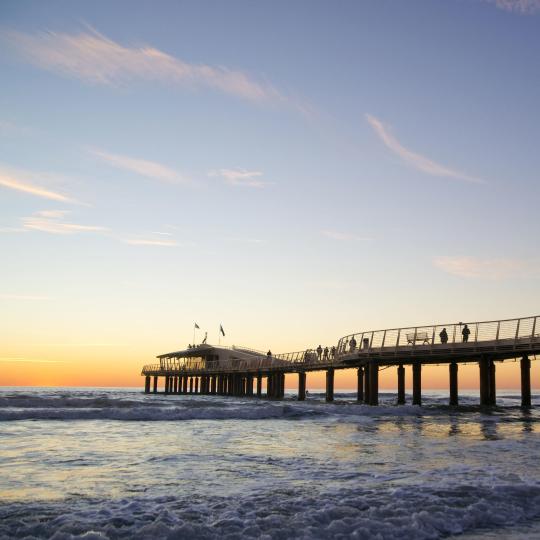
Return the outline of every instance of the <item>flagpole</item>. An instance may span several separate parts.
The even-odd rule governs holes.
[[[195,325],[197,323],[194,323],[193,332],[193,346],[195,346],[195,334],[196,330]]]

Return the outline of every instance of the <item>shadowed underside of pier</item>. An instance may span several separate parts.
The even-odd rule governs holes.
[[[328,401],[333,400],[333,382],[335,369],[358,368],[358,400],[374,405],[378,404],[378,372],[380,367],[397,366],[398,390],[398,404],[405,402],[404,375],[405,366],[413,366],[413,404],[421,404],[421,365],[436,364],[449,364],[450,404],[457,405],[458,367],[460,363],[478,362],[480,373],[480,400],[483,405],[495,405],[495,362],[521,358],[522,404],[530,407],[530,357],[540,353],[540,316],[524,318],[482,322],[454,323],[361,332],[345,336],[334,346],[275,355],[268,354],[241,347],[232,347],[226,361],[214,361],[216,348],[205,345],[158,356],[159,364],[144,366],[142,373],[146,378],[145,391],[150,392],[150,378],[154,377],[154,392],[156,392],[158,377],[165,377],[165,393],[212,393],[241,396],[262,395],[262,379],[266,377],[267,397],[279,398],[284,396],[284,378],[286,373],[298,373],[298,399],[305,399],[305,372],[326,370],[326,396]],[[257,392],[253,390],[253,380],[257,381]]]

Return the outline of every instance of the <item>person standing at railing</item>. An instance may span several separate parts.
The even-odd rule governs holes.
[[[317,352],[318,360],[321,361],[322,354],[323,350],[321,345],[319,344],[316,350]]]
[[[268,350],[267,354],[267,358],[270,359],[271,359],[272,355],[271,350]]]
[[[467,324],[465,324],[463,329],[462,332],[463,342],[468,342],[468,339],[471,332],[470,331]]]
[[[326,346],[323,351],[323,360],[325,361],[329,360],[328,359],[329,350],[327,346]]]
[[[330,350],[331,359],[334,359],[335,358],[336,350],[335,346],[332,346]]]
[[[448,342],[448,335],[446,329],[447,328],[443,328],[439,335],[441,343],[445,344],[446,343]]]
[[[350,352],[354,352],[355,348],[356,350],[357,343],[354,337],[354,335],[349,342]]]

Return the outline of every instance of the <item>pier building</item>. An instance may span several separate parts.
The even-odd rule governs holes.
[[[517,359],[520,363],[522,407],[531,407],[531,359],[540,352],[540,316],[492,321],[441,324],[357,332],[343,337],[333,346],[273,355],[244,347],[228,347],[205,344],[159,355],[158,363],[144,366],[141,373],[145,378],[145,393],[157,393],[159,378],[164,380],[163,390],[165,394],[212,394],[279,399],[284,398],[285,374],[298,374],[297,400],[306,400],[306,372],[326,371],[326,401],[334,401],[334,370],[353,368],[357,369],[357,400],[373,406],[379,403],[379,370],[392,368],[396,369],[398,394],[397,405],[405,404],[405,369],[412,370],[412,403],[420,406],[422,402],[422,368],[426,365],[448,365],[449,404],[455,406],[459,404],[459,364],[475,362],[478,366],[480,381],[480,404],[484,406],[496,405],[496,363]],[[267,391],[263,395],[263,380]]]

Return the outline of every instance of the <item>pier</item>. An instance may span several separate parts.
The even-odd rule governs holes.
[[[522,407],[531,407],[531,358],[540,353],[540,316],[492,321],[440,324],[428,326],[399,328],[360,332],[342,337],[336,344],[317,351],[312,349],[274,355],[243,347],[223,347],[204,344],[157,356],[159,363],[144,366],[141,374],[145,377],[145,393],[158,393],[158,379],[163,379],[164,394],[194,394],[281,399],[285,396],[285,374],[298,374],[298,400],[304,400],[306,395],[306,372],[326,371],[326,400],[330,402],[334,399],[334,370],[355,368],[357,372],[357,402],[378,406],[379,400],[379,370],[396,368],[397,384],[397,405],[405,404],[405,369],[412,370],[412,405],[422,405],[422,367],[428,365],[448,365],[449,406],[459,405],[459,364],[478,364],[480,383],[480,405],[493,406],[496,402],[496,364],[508,360],[520,361]],[[267,389],[263,395],[263,380]]]

